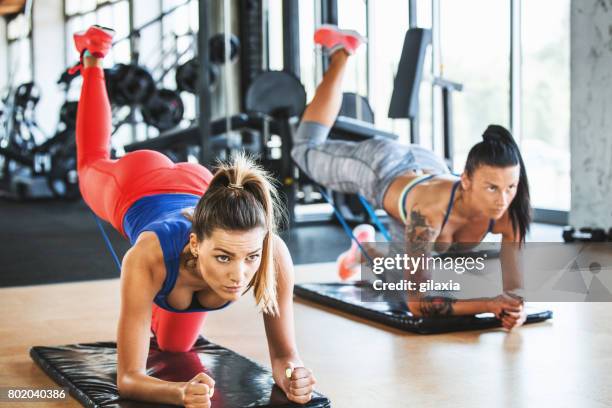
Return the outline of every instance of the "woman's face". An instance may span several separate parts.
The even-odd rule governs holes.
[[[198,243],[195,234],[191,235],[190,247],[197,252],[197,267],[203,279],[218,296],[227,301],[234,301],[239,299],[259,267],[261,262],[263,244],[266,233],[265,229],[260,227],[245,231],[231,231],[215,229],[209,237]]]
[[[464,173],[461,178],[462,186],[466,193],[470,195],[470,200],[482,214],[491,219],[497,219],[501,218],[510,205],[516,194],[520,175],[520,166],[496,167],[486,165],[482,165],[475,170],[470,178]]]

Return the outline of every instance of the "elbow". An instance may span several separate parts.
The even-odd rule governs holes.
[[[129,392],[129,382],[130,382],[126,375],[125,374],[120,376],[118,374],[117,379],[117,388],[118,392],[121,397],[127,397],[127,396]]]
[[[117,388],[119,395],[123,398],[130,398],[133,388],[134,380],[134,376],[127,373],[118,374],[117,379]]]

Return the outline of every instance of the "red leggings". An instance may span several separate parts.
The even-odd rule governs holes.
[[[117,160],[110,160],[111,111],[105,86],[103,69],[96,67],[82,69],[83,83],[78,107],[76,133],[77,153],[77,166],[80,190],[84,200],[98,217],[111,223],[115,229],[124,235],[122,221],[126,212],[134,202],[143,197],[163,193],[187,193],[203,195],[212,179],[212,174],[202,165],[190,163],[174,163],[167,157],[159,152],[144,150],[129,153]],[[165,310],[153,305],[152,328],[161,349],[169,351],[186,351],[191,349],[202,327],[206,312],[176,313]]]

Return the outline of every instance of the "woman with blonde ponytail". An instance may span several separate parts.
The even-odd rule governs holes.
[[[151,402],[196,407],[210,407],[215,381],[203,372],[187,382],[167,382],[148,376],[146,370],[150,332],[154,334],[161,350],[183,353],[191,349],[201,331],[207,312],[228,306],[252,289],[257,304],[263,313],[274,380],[292,402],[305,403],[310,400],[315,378],[300,360],[294,337],[292,300],[293,288],[293,265],[288,249],[276,233],[276,225],[280,214],[276,191],[269,175],[244,155],[235,156],[229,163],[220,163],[214,177],[205,167],[191,163],[173,163],[163,154],[146,150],[130,153],[117,160],[110,159],[109,150],[111,114],[105,87],[102,59],[109,51],[114,31],[94,25],[85,32],[74,34],[76,47],[83,59],[73,70],[81,70],[83,82],[77,117],[77,168],[82,196],[97,216],[109,222],[131,242],[132,246],[124,256],[121,269],[121,303],[117,343],[118,354],[117,385],[121,397]]]

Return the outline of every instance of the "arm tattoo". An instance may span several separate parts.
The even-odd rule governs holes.
[[[412,210],[410,216],[410,221],[406,224],[405,233],[406,254],[410,257],[416,258],[421,256],[428,257],[430,254],[438,234],[438,231],[430,225],[426,217],[417,210]],[[426,280],[427,278],[427,271],[420,269],[421,270],[410,271],[414,278]]]
[[[427,296],[420,299],[419,304],[419,308],[422,315],[426,317],[438,317],[449,316],[453,314],[453,306],[456,301],[456,299],[446,297],[434,296]]]
[[[422,255],[426,257],[430,256],[433,246],[438,235],[439,231],[431,226],[426,217],[416,209],[411,211],[410,217],[410,221],[406,226],[405,236],[408,256],[414,257]],[[419,309],[422,316],[429,317],[434,317],[449,316],[453,314],[453,306],[457,299],[437,296],[426,296],[422,297],[416,295],[419,299]],[[430,271],[421,269],[416,271],[413,277],[418,283],[423,282],[430,277]]]
[[[431,248],[437,237],[438,231],[429,225],[428,220],[417,210],[412,210],[410,216],[410,222],[406,225],[405,236],[408,254],[412,256],[417,256],[423,254],[428,254],[431,252]]]

